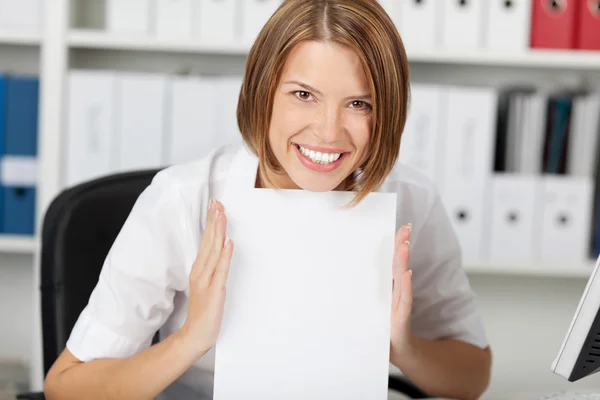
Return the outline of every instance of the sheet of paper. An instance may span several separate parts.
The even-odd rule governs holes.
[[[228,234],[234,240],[235,248],[228,281],[225,311],[221,332],[216,346],[214,400],[260,399],[315,400],[354,399],[385,400],[388,394],[389,353],[393,250],[395,233],[396,194],[373,193],[355,208],[343,208],[355,194],[342,192],[317,193],[298,190],[247,189],[229,199],[225,205],[228,219]]]

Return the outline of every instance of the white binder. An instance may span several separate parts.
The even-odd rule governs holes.
[[[536,195],[538,194],[539,178],[532,176],[524,176],[517,174],[497,174],[492,178],[491,201],[490,261],[494,263],[530,263],[533,259],[532,251],[534,236],[538,234],[537,225],[537,206]]]
[[[214,100],[217,96],[214,80],[208,77],[177,77],[172,80],[170,103],[170,113],[168,135],[168,155],[167,160],[169,164],[189,162],[209,154],[217,145],[217,125],[216,104]]]
[[[484,32],[485,1],[481,0],[466,0],[462,1],[450,0],[442,0],[439,5],[444,7],[442,26],[442,47],[447,50],[474,50],[482,47],[484,40],[483,36]]]
[[[66,185],[70,186],[88,180],[107,175],[114,172],[115,137],[115,120],[114,107],[116,79],[114,73],[110,72],[73,70],[69,73],[68,82],[68,91],[66,157]]]
[[[471,262],[477,262],[488,259],[489,245],[486,241],[490,234],[485,230],[489,227],[490,191],[490,181],[493,171],[496,118],[498,95],[493,88],[460,87],[448,87],[446,120],[442,125],[445,130],[444,154],[443,158],[442,199],[449,210],[466,258]]]
[[[486,48],[492,50],[521,52],[529,49],[532,6],[532,0],[487,0],[489,3],[489,8],[486,39]]]
[[[441,86],[422,84],[413,84],[411,88],[411,99],[405,128],[402,135],[399,160],[402,164],[406,164],[420,171],[440,186],[442,182],[441,170],[443,166],[444,146],[443,140],[445,124],[445,114],[447,103],[445,89]]]
[[[425,50],[430,50],[439,46],[440,36],[442,32],[440,28],[443,16],[442,2],[439,0],[405,0],[402,9],[400,28],[400,33],[405,46],[408,53]]]
[[[281,4],[283,0],[243,0],[241,3],[242,27],[242,41],[246,44],[251,44],[254,42],[262,28]]]
[[[542,211],[541,225],[538,230],[539,234],[539,241],[535,247],[539,249],[536,258],[540,263],[555,265],[559,264],[580,265],[589,262],[589,255],[592,221],[593,194],[594,184],[592,177],[577,177],[562,175],[546,175],[543,179],[539,206]]]
[[[151,7],[150,0],[106,0],[105,21],[107,31],[112,33],[129,34],[146,34],[150,33]]]
[[[457,180],[480,183],[489,179],[493,171],[497,108],[498,104],[498,94],[494,88],[489,87],[449,87],[447,101],[448,106],[446,124],[442,126],[446,131],[444,166],[444,185],[446,186]]]
[[[117,82],[116,112],[117,118],[117,155],[115,168],[119,171],[126,171],[153,168],[157,168],[163,165],[164,159],[163,155],[165,123],[165,109],[167,97],[167,79],[166,75],[153,74],[127,73],[118,75]]]
[[[489,261],[489,239],[490,215],[489,211],[490,197],[490,182],[479,182],[457,181],[450,187],[445,189],[442,196],[442,200],[446,209],[461,246],[464,263],[473,264]]]
[[[156,35],[161,38],[174,39],[190,39],[192,35],[193,5],[193,0],[155,0],[157,5],[156,20]]]
[[[237,20],[238,3],[234,0],[197,0],[196,6],[194,12],[194,22],[193,27],[195,36],[200,38],[204,42],[231,43],[236,39],[239,33],[237,31]]]

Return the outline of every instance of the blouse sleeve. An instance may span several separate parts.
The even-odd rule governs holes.
[[[416,336],[427,339],[443,339],[448,338],[460,340],[484,349],[488,345],[481,317],[477,305],[477,298],[471,287],[462,265],[462,256],[459,242],[440,198],[436,195],[423,226],[418,229],[413,229],[417,235],[411,239],[413,246],[410,262],[413,273],[413,309],[411,321],[411,328]]]
[[[100,358],[126,358],[149,346],[155,333],[163,324],[173,310],[173,299],[176,291],[185,290],[188,280],[184,263],[185,248],[189,239],[185,205],[175,186],[169,182],[163,170],[139,197],[107,256],[97,283],[86,306],[76,322],[66,345],[75,357],[85,362]]]

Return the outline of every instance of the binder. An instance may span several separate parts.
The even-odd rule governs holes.
[[[8,77],[0,73],[0,157],[4,158],[5,154],[6,126],[7,88],[7,83]],[[0,179],[0,191],[3,195],[0,195],[0,232],[4,231],[4,194],[5,185],[4,181]]]
[[[600,132],[600,94],[591,94],[573,99],[572,117],[568,149],[569,153],[567,159],[568,166],[567,173],[573,176],[594,176],[596,169],[596,157]]]
[[[532,4],[532,0],[489,0],[489,9],[486,39],[486,46],[489,50],[506,51],[513,51],[518,52],[527,50],[529,47],[529,37],[531,25]]]
[[[21,235],[33,235],[35,231],[35,224],[37,188],[38,177],[37,172],[37,161],[35,158],[26,156],[14,156],[8,155],[3,157],[1,164],[2,174],[1,178],[3,183],[2,195],[4,204],[2,220],[3,220],[3,227],[2,232],[6,234]]]
[[[600,50],[600,3],[595,0],[583,0],[579,8],[579,13],[576,25],[577,26],[576,39],[576,48],[584,50]]]
[[[161,167],[164,161],[164,142],[166,103],[167,97],[167,76],[162,74],[122,73],[117,78],[115,105],[116,109],[116,129],[117,153],[115,170],[120,172]]]
[[[580,1],[576,0],[548,1],[549,0],[534,0],[532,15],[531,40],[531,48],[537,48],[560,49],[572,49],[575,45],[575,32],[578,13],[578,5]]]
[[[439,3],[439,7],[444,7],[442,23],[442,39],[441,43],[443,48],[448,49],[473,50],[478,49],[483,46],[484,42],[484,2],[480,0],[465,0],[461,1],[451,0],[447,0]]]
[[[150,0],[106,0],[106,7],[105,14],[106,24],[106,30],[111,33],[128,34],[147,34],[150,32],[151,6]]]
[[[167,163],[171,164],[184,163],[192,161],[209,154],[218,145],[218,117],[214,99],[218,97],[214,78],[206,76],[197,77],[177,77],[172,80],[170,103],[169,135]]]
[[[0,29],[21,30],[30,32],[31,31],[40,31],[42,26],[42,8],[43,4],[42,0],[0,0]]]
[[[407,51],[410,55],[410,51],[416,51],[429,50],[438,47],[442,33],[441,26],[443,15],[443,11],[440,0],[407,0],[403,3],[400,27],[400,33]]]
[[[241,6],[242,24],[242,41],[246,44],[252,44],[256,39],[263,27],[281,4],[283,0],[245,0],[240,2]]]
[[[444,148],[444,160],[441,196],[443,201],[450,213],[452,222],[462,246],[465,259],[472,263],[487,260],[489,253],[488,233],[490,208],[490,185],[494,164],[494,148],[496,117],[498,96],[494,88],[472,87],[448,87],[446,119],[443,124],[446,134]]]
[[[193,6],[193,0],[156,0],[156,34],[159,38],[174,39],[190,39],[192,36]]]
[[[197,5],[194,14],[195,17],[193,27],[195,36],[206,42],[228,43],[232,42],[238,37],[237,26],[237,19],[238,3],[234,0],[197,0]]]
[[[8,168],[6,164],[11,158],[18,164],[23,165],[30,170],[36,171],[38,147],[38,115],[39,93],[39,78],[32,76],[11,76],[8,81],[6,103],[5,155],[4,154],[2,177],[4,186],[3,191],[4,210],[3,208],[4,233],[26,235],[33,235],[35,226],[36,178],[23,179],[15,168]]]
[[[68,94],[67,113],[66,164],[65,168],[66,174],[65,185],[70,186],[92,179],[98,178],[115,172],[116,140],[115,96],[116,92],[116,73],[109,71],[73,70],[69,73],[67,86]]]
[[[546,128],[547,113],[548,93],[541,91],[530,95],[526,102],[527,114],[526,127],[524,130],[523,142],[520,157],[520,168],[519,172],[526,175],[538,175],[542,173],[543,163],[543,151]]]
[[[544,147],[544,172],[548,174],[565,174],[567,166],[568,145],[571,132],[570,130],[572,115],[571,111],[572,105],[572,96],[569,94],[559,93],[549,98],[548,119],[546,126],[546,135]]]
[[[542,180],[540,208],[542,212],[541,225],[538,229],[539,243],[534,247],[538,249],[536,259],[544,264],[555,265],[559,263],[576,265],[586,263],[589,258],[589,247],[592,223],[593,187],[593,179],[589,177],[576,177],[560,175],[545,175]]]
[[[464,262],[470,264],[489,261],[489,239],[490,235],[489,228],[491,224],[490,200],[490,181],[484,182],[471,182],[464,180],[459,180],[452,183],[450,187],[446,186],[442,196],[442,201],[448,212],[451,223],[457,235],[461,248]]]
[[[442,183],[441,176],[443,164],[444,149],[442,125],[445,118],[445,113],[447,105],[446,93],[442,86],[423,84],[413,84],[411,91],[411,101],[408,112],[406,125],[402,137],[399,161],[416,169],[428,177],[440,187]]]
[[[490,247],[490,260],[495,263],[524,263],[531,262],[533,258],[532,250],[534,237],[537,233],[536,226],[537,198],[539,181],[538,177],[507,173],[495,174],[492,181],[492,191],[491,198],[492,208]]]
[[[447,107],[445,128],[446,132],[444,163],[444,186],[448,187],[453,181],[466,181],[478,183],[487,181],[491,177],[494,166],[494,151],[496,120],[498,105],[498,94],[494,88],[480,87],[447,87]]]

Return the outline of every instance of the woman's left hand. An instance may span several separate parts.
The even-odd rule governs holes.
[[[410,320],[412,308],[412,272],[409,268],[410,250],[410,243],[411,225],[409,224],[401,227],[396,235],[393,265],[393,283],[392,302],[391,325],[391,356],[404,354],[411,348],[411,341]]]

